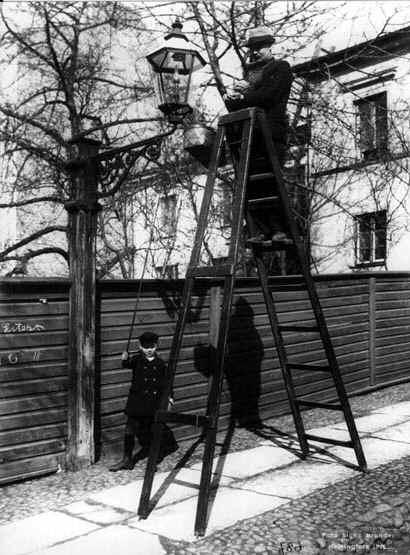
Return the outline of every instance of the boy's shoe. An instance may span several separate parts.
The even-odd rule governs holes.
[[[147,447],[143,447],[134,455],[133,460],[134,465],[138,462],[148,457],[149,453],[149,449]]]
[[[166,457],[173,453],[177,451],[179,446],[176,443],[167,447],[162,451],[160,453],[158,460],[158,464],[162,462]]]
[[[134,468],[134,464],[131,457],[124,457],[122,460],[115,464],[110,467],[109,468],[110,471],[114,472],[122,470],[131,470]]]

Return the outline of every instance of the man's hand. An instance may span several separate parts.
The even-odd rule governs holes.
[[[238,82],[237,80],[233,86],[233,91],[236,93],[242,93],[242,94],[247,91],[249,87],[249,83],[245,80],[239,80]]]
[[[232,92],[229,94],[225,94],[223,98],[224,98],[225,102],[227,100],[240,100],[244,98],[243,94],[239,92]]]
[[[129,357],[129,355],[127,351],[124,351],[121,356],[121,360],[123,361],[127,361]]]
[[[172,408],[174,404],[174,399],[170,397],[168,399],[168,405],[167,409],[169,412]]]

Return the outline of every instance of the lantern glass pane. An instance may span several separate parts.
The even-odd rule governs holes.
[[[187,102],[188,91],[189,75],[181,75],[177,72],[168,72],[159,74],[161,84],[160,101],[161,104],[186,104]]]

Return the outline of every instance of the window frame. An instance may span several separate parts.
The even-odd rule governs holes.
[[[356,141],[359,159],[365,161],[376,161],[386,155],[389,151],[388,122],[388,106],[387,91],[383,90],[363,97],[353,102],[356,108]],[[366,132],[367,137],[364,136]]]
[[[355,268],[378,266],[382,266],[386,264],[387,254],[387,210],[379,210],[372,212],[368,212],[354,216],[355,234]],[[368,247],[369,253],[368,257],[364,257],[362,253],[361,239],[363,235],[364,231],[359,228],[363,224],[368,227]],[[381,247],[383,251],[383,257],[377,257],[377,250]],[[383,218],[383,226],[378,225],[377,218]],[[381,230],[383,234],[382,241],[377,237]],[[368,219],[368,223],[366,223],[365,219]]]
[[[161,228],[160,233],[163,238],[175,238],[177,230],[177,215],[178,195],[175,193],[170,193],[165,195],[160,198],[160,216]],[[169,205],[170,201],[174,201],[172,205]]]
[[[168,264],[160,266],[156,266],[155,268],[156,276],[157,274],[157,279],[165,279],[174,280],[179,279],[179,263],[176,263],[172,264]]]

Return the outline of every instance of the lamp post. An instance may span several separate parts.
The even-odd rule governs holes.
[[[172,134],[192,110],[189,104],[189,96],[192,72],[206,64],[204,59],[183,33],[181,24],[177,19],[161,45],[147,56],[156,85],[159,107],[171,125],[168,130],[133,143],[99,153],[100,143],[87,138],[84,134],[69,141],[76,154],[66,167],[71,179],[71,196],[65,206],[68,211],[70,276],[69,313],[69,342],[68,365],[69,388],[68,393],[68,433],[66,463],[67,469],[76,470],[92,464],[95,460],[95,335],[96,305],[96,274],[95,270],[97,214],[100,209],[98,199],[113,195],[125,181],[137,159],[142,156],[152,160],[159,157],[162,139]],[[99,191],[100,183],[105,183],[104,191]]]

